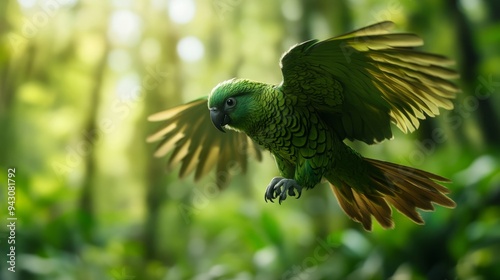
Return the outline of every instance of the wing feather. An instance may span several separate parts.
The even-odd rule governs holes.
[[[168,161],[168,168],[173,168],[180,165],[179,177],[184,177],[194,172],[194,179],[198,180],[208,174],[211,170],[216,169],[216,181],[219,187],[225,187],[231,173],[231,168],[239,167],[241,171],[245,172],[247,168],[247,158],[250,154],[260,161],[262,157],[260,148],[245,134],[232,131],[222,133],[215,129],[209,118],[207,99],[203,98],[152,115],[147,120],[156,122],[160,121],[165,122],[165,127],[147,138],[147,142],[160,142],[154,156],[161,157],[171,154]]]
[[[385,21],[336,37],[322,41],[312,40],[296,45],[283,55],[280,64],[283,74],[282,91],[286,94],[298,96],[297,100],[303,101],[302,105],[316,108],[324,120],[341,136],[353,140],[360,140],[370,144],[392,137],[391,121],[404,132],[411,132],[418,128],[420,120],[438,115],[440,108],[453,109],[452,100],[460,89],[450,80],[458,78],[456,71],[446,68],[452,61],[443,56],[421,52],[413,48],[423,45],[423,40],[415,34],[405,33],[390,33],[395,24]],[[321,88],[315,85],[326,79],[329,85],[336,85],[329,89]],[[325,106],[324,100],[332,100],[329,105]]]

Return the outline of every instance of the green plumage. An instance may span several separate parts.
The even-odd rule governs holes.
[[[439,108],[452,109],[451,100],[459,89],[449,79],[458,77],[455,72],[442,66],[451,62],[442,56],[415,51],[413,47],[423,44],[417,35],[388,33],[393,23],[383,22],[337,37],[323,41],[313,40],[296,45],[283,55],[280,63],[284,81],[279,85],[271,85],[244,79],[232,79],[217,85],[206,100],[201,100],[151,116],[149,120],[168,120],[170,125],[150,137],[148,141],[163,140],[156,156],[162,156],[173,150],[170,162],[182,162],[181,175],[196,169],[197,178],[205,174],[216,161],[219,170],[224,170],[223,163],[231,161],[233,152],[239,164],[246,163],[246,154],[253,153],[260,157],[260,153],[252,143],[270,151],[275,158],[281,176],[272,180],[265,193],[266,201],[278,198],[280,203],[289,195],[299,197],[303,188],[312,188],[324,178],[328,180],[343,210],[354,220],[362,223],[366,230],[371,229],[371,216],[375,217],[382,227],[393,227],[390,204],[417,223],[424,223],[416,209],[433,210],[432,202],[453,208],[455,203],[445,195],[448,190],[434,181],[448,181],[439,176],[420,170],[385,162],[364,158],[344,143],[343,139],[358,140],[372,144],[392,137],[391,122],[405,132],[418,129],[419,119],[439,114]],[[219,133],[214,129],[209,131],[206,126],[210,119],[221,132],[226,127],[238,132]],[[246,140],[245,134],[252,140]]]
[[[312,106],[303,106],[296,96],[286,94],[280,86],[274,86],[243,79],[234,79],[222,83],[216,87],[209,97],[208,106],[213,107],[223,106],[225,100],[230,97],[236,98],[235,110],[229,113],[232,122],[227,126],[238,131],[244,131],[255,143],[274,154],[281,175],[286,178],[294,178],[301,187],[312,188],[319,182],[327,170],[333,170],[337,157],[349,157],[347,164],[355,166],[361,162],[360,158],[351,151],[321,118]]]

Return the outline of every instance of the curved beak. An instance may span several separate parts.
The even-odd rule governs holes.
[[[229,124],[230,120],[229,116],[222,111],[215,107],[213,107],[208,110],[210,110],[210,114],[211,120],[214,125],[219,131],[224,132],[225,132],[223,128],[224,125]]]

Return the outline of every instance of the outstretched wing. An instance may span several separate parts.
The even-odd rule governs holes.
[[[451,101],[459,90],[450,80],[458,77],[456,71],[443,67],[453,63],[443,56],[415,51],[414,47],[422,45],[423,41],[417,35],[405,33],[388,33],[395,24],[387,21],[376,24],[336,37],[322,41],[312,40],[296,45],[283,55],[280,64],[283,75],[282,89],[285,94],[296,96],[299,104],[315,107],[324,120],[343,138],[360,140],[370,144],[392,137],[390,122],[394,123],[404,132],[411,132],[418,128],[420,119],[425,119],[426,115],[432,117],[439,114],[439,108],[452,109],[453,105]]]
[[[228,131],[224,133],[219,132],[211,123],[206,98],[204,98],[151,115],[147,120],[151,121],[164,121],[167,126],[147,138],[147,142],[161,141],[154,155],[161,158],[171,152],[168,164],[170,168],[181,165],[179,176],[183,177],[195,171],[195,181],[205,175],[215,167],[216,171],[215,177],[219,187],[224,187],[234,168],[238,168],[242,171],[246,172],[248,155],[253,154],[260,162],[261,158],[260,150],[253,141],[244,134],[233,131]]]

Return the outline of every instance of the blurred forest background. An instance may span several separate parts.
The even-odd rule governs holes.
[[[112,0],[1,0],[0,5],[0,178],[1,184],[0,279],[20,279],[362,279],[500,279],[500,2],[495,0],[430,1],[400,0],[381,1],[369,0],[286,0],[278,1],[256,0]],[[324,39],[382,20],[394,20],[398,30],[418,33],[426,41],[422,50],[446,55],[455,60],[462,90],[455,101],[455,109],[425,121],[416,133],[405,135],[396,130],[394,140],[371,146],[355,143],[356,148],[366,156],[421,168],[453,179],[448,186],[458,206],[453,210],[438,207],[434,213],[422,213],[427,225],[419,226],[395,212],[395,230],[382,230],[377,224],[371,233],[366,232],[342,212],[329,188],[322,185],[304,193],[300,200],[289,199],[283,205],[264,203],[263,193],[270,179],[279,173],[268,153],[262,162],[251,162],[247,174],[234,172],[229,188],[222,192],[213,187],[214,174],[195,183],[192,177],[177,179],[178,170],[165,170],[166,159],[153,158],[154,144],[145,144],[145,138],[159,128],[159,124],[145,121],[148,115],[206,95],[218,82],[234,77],[242,77],[277,84],[282,80],[278,64],[281,54],[294,44],[313,38]],[[7,170],[16,167],[16,261],[16,273],[7,270]]]

